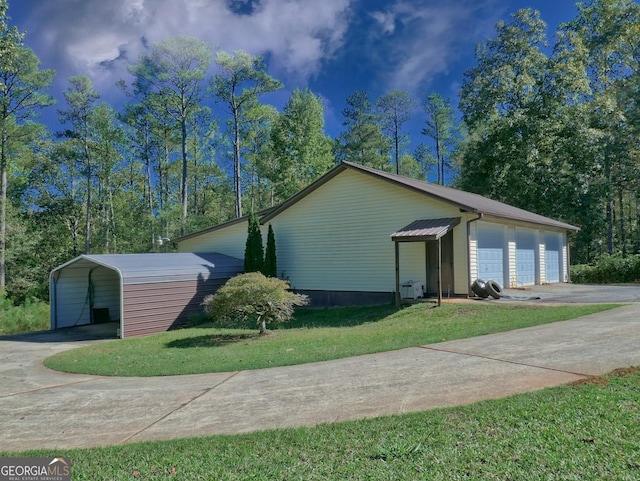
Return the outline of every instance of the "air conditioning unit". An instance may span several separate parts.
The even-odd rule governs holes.
[[[417,299],[423,297],[424,293],[423,292],[423,286],[421,283],[415,282],[412,280],[402,282],[401,287],[401,298],[406,299]]]

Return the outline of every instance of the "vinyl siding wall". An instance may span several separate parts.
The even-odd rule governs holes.
[[[178,252],[192,253],[209,252],[217,252],[240,259],[244,259],[244,253],[248,227],[246,220],[227,227],[181,241],[178,245]],[[264,241],[266,246],[266,236],[267,230],[263,227],[262,232]],[[216,251],[211,250],[211,246],[216,246]]]
[[[417,219],[456,217],[462,216],[458,208],[357,171],[345,170],[271,220],[275,235],[278,260],[278,274],[284,273],[294,288],[302,290],[378,292],[393,292],[395,288],[395,267],[394,246],[389,235]],[[180,242],[178,248],[180,252],[216,251],[243,259],[247,227],[245,222],[211,232]],[[411,280],[426,284],[424,242],[400,244],[400,281]],[[467,294],[467,264],[465,223],[461,222],[454,230],[455,293]],[[263,228],[263,237],[266,241],[267,224]]]

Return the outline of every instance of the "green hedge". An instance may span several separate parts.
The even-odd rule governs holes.
[[[571,278],[572,282],[580,284],[632,283],[640,282],[640,255],[628,255],[624,257],[618,254],[616,255],[604,255],[595,265],[577,265],[571,266]]]

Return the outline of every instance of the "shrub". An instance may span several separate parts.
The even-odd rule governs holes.
[[[264,262],[262,239],[259,222],[257,217],[254,213],[250,213],[248,221],[248,231],[245,249],[244,270],[246,273],[253,272],[258,272],[262,270]]]
[[[571,266],[571,278],[574,283],[589,284],[624,283],[631,283],[640,281],[640,255],[629,255],[624,257],[620,255],[605,255],[600,258],[596,264],[592,265],[579,265]]]
[[[22,305],[16,307],[10,300],[6,298],[6,293],[0,289],[0,335],[16,334],[24,332],[46,330],[50,328],[50,318],[49,305],[42,301],[35,299],[26,299]]]
[[[244,327],[246,322],[254,322],[258,324],[261,335],[266,334],[267,324],[277,324],[290,320],[294,313],[294,307],[306,305],[309,301],[307,296],[294,293],[289,290],[289,284],[285,281],[275,278],[269,278],[258,272],[253,272],[239,275],[231,279],[214,294],[206,297],[203,303],[205,312],[211,316],[213,322],[225,325],[233,325]]]
[[[262,272],[265,276],[270,277],[277,277],[277,260],[275,238],[274,232],[271,224],[269,224],[265,254],[264,264],[263,267]]]

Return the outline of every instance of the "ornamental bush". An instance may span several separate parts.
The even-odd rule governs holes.
[[[293,317],[295,306],[303,306],[309,303],[308,296],[294,293],[290,291],[288,282],[275,278],[269,278],[258,272],[252,272],[239,275],[229,280],[216,293],[205,298],[203,304],[205,311],[211,318],[213,322],[227,326],[245,327],[248,323],[257,323],[261,336],[266,333],[267,325],[285,322]]]
[[[275,237],[273,229],[270,223],[269,225],[266,248],[264,262],[262,272],[265,276],[270,277],[277,277],[277,257],[276,250]]]
[[[248,220],[248,230],[245,248],[244,269],[245,273],[254,272],[258,272],[262,270],[264,262],[264,257],[262,243],[262,236],[259,221],[257,217],[254,213],[250,213]]]

